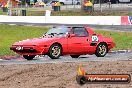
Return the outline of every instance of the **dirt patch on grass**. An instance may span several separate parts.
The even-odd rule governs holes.
[[[13,56],[9,55],[11,56],[5,55],[1,55],[0,58],[2,60],[6,60],[19,59],[24,59],[23,56]]]

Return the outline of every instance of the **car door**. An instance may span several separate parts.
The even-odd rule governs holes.
[[[88,46],[90,46],[89,37],[88,36],[88,32],[84,29],[86,28],[80,27],[75,28],[71,29],[73,30],[73,34],[75,34],[75,36],[73,37],[69,37],[68,40],[68,50],[70,54],[84,54],[88,52]]]

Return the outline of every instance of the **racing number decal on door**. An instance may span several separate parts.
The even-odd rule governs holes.
[[[95,34],[93,37],[92,35],[92,42],[98,42],[98,38]]]

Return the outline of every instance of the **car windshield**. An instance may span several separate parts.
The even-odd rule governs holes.
[[[67,27],[54,27],[56,28],[51,28],[48,32],[44,34],[44,37],[66,37],[66,35],[67,35],[69,31]]]

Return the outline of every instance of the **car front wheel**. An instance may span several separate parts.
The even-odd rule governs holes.
[[[62,49],[60,45],[58,44],[54,44],[49,48],[48,55],[51,59],[58,59],[61,55]]]
[[[101,43],[97,46],[95,55],[98,57],[103,57],[107,54],[108,50],[108,48],[106,44],[105,43]]]
[[[34,60],[32,59],[36,56],[34,55],[23,55],[24,58],[28,60]]]

